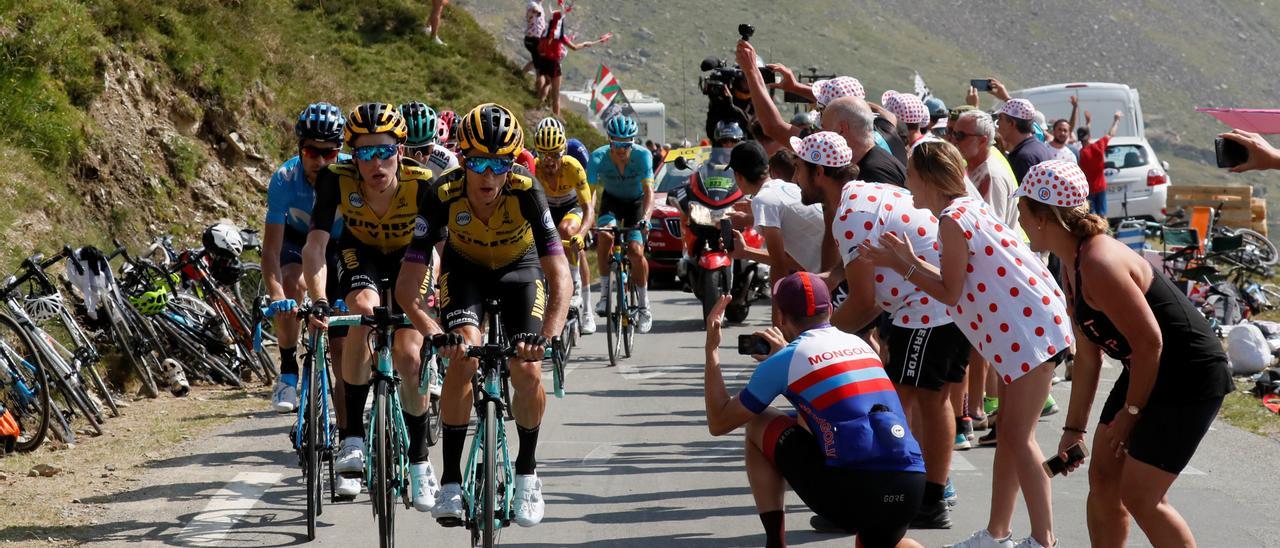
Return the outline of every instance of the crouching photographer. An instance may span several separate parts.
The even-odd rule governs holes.
[[[859,337],[840,331],[829,324],[830,294],[822,280],[809,272],[798,272],[781,279],[773,291],[778,326],[739,340],[739,351],[763,360],[739,395],[730,397],[723,380],[718,352],[724,311],[731,298],[723,296],[708,316],[706,333],[705,400],[709,430],[715,436],[727,434],[746,424],[746,464],[748,480],[766,536],[766,547],[785,547],[784,490],[788,484],[816,515],[811,524],[857,533],[858,545],[870,548],[921,546],[904,536],[920,505],[924,489],[924,468],[920,448],[910,431],[894,389],[875,351]],[[796,418],[769,405],[782,395],[799,411]]]
[[[717,125],[723,122],[736,123],[743,128],[749,127],[753,114],[751,94],[744,72],[740,66],[729,66],[725,60],[713,56],[703,59],[699,70],[707,74],[700,78],[699,87],[709,101],[705,128],[708,139],[713,140]],[[754,33],[754,26],[743,24],[738,29],[742,40],[749,40]],[[771,69],[760,67],[764,74],[766,81],[773,82],[775,77]]]

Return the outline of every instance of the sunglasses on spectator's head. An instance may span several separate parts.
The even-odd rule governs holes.
[[[326,147],[304,146],[301,149],[302,155],[309,159],[315,159],[334,160],[339,154],[341,147]]]
[[[398,145],[392,144],[385,144],[381,145],[376,145],[357,147],[353,151],[356,158],[362,161],[370,161],[375,159],[382,160],[386,160],[394,157],[398,151]]]
[[[466,159],[465,165],[469,170],[482,175],[486,169],[491,171],[495,175],[504,175],[513,169],[514,159],[504,158],[474,157]]]

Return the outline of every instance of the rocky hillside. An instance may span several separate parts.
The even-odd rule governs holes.
[[[0,0],[0,124],[8,138],[0,142],[0,199],[10,207],[0,208],[0,272],[6,271],[21,255],[70,243],[107,242],[114,235],[136,244],[164,231],[193,235],[212,221],[225,217],[249,225],[259,223],[267,180],[275,166],[292,154],[292,119],[306,103],[323,99],[349,108],[357,102],[422,100],[440,109],[464,110],[483,101],[502,102],[533,119],[536,100],[489,35],[463,10],[446,9],[442,36],[448,46],[433,45],[422,30],[427,8],[418,0],[368,0],[357,4],[314,0],[160,0],[145,2],[129,0]],[[575,118],[570,127],[586,127]]]

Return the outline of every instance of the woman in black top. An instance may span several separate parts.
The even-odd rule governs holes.
[[[1167,500],[1167,491],[1191,458],[1233,385],[1224,351],[1206,319],[1166,277],[1152,269],[1145,259],[1107,234],[1107,220],[1088,212],[1088,183],[1074,163],[1051,160],[1032,167],[1018,191],[1021,222],[1033,250],[1053,252],[1064,264],[1063,281],[1078,341],[1071,398],[1059,452],[1084,439],[1088,417],[1097,390],[1103,352],[1125,366],[1104,405],[1093,444],[1089,472],[1088,523],[1092,546],[1122,546],[1126,542],[1131,514],[1154,546],[1195,546],[1189,526]]]

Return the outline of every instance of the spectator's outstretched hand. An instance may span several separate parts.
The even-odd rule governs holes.
[[[613,34],[611,31],[600,36],[597,43],[606,43],[612,38]]]
[[[1073,108],[1078,106],[1079,99],[1078,101],[1078,96],[1074,95],[1073,95],[1069,97],[1069,101]]]
[[[1237,142],[1246,148],[1248,155],[1246,162],[1229,169],[1236,173],[1258,170],[1280,169],[1280,152],[1268,142],[1259,134],[1236,129],[1231,132],[1220,134],[1219,137]]]
[[[1124,115],[1122,111],[1116,111],[1114,114],[1113,119],[1117,121],[1123,119]]]
[[[966,94],[965,101],[966,104],[977,108],[979,107],[980,103],[978,92],[973,86],[969,86]]]
[[[770,88],[780,87],[784,89],[792,89],[798,85],[795,75],[789,68],[784,65],[775,63],[765,65],[777,74],[781,76],[781,83],[769,83]]]
[[[722,295],[708,315],[706,321],[706,345],[705,347],[708,352],[718,349],[721,342],[721,331],[723,324],[724,313],[728,305],[732,300],[732,295]]]
[[[744,71],[753,70],[757,70],[757,56],[754,47],[747,41],[743,40],[739,40],[736,50],[735,55],[737,63]]]
[[[990,93],[998,99],[1005,101],[1009,101],[1011,98],[1005,86],[998,80],[994,78],[990,78]]]

